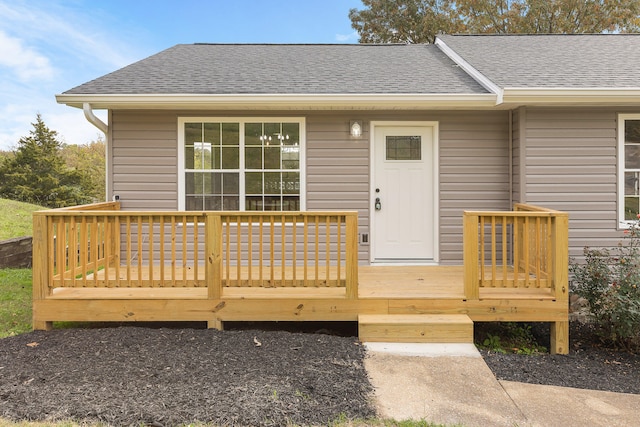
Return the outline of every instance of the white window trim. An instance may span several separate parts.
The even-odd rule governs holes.
[[[306,122],[304,117],[240,117],[186,116],[184,117],[178,117],[178,140],[177,144],[178,178],[177,182],[178,186],[178,211],[184,211],[186,204],[185,198],[186,194],[185,189],[185,171],[184,160],[185,152],[184,129],[185,123],[191,122],[230,123],[238,123],[240,127],[239,135],[240,163],[239,167],[240,173],[239,183],[240,187],[240,207],[244,208],[245,186],[244,171],[245,173],[244,148],[245,139],[244,132],[244,125],[247,123],[266,122],[275,123],[279,122],[294,123],[298,123],[300,135],[299,145],[300,149],[299,153],[300,191],[300,211],[306,211]]]
[[[625,122],[628,120],[640,120],[640,114],[618,114],[618,133],[617,137],[618,141],[618,219],[619,229],[628,229],[633,221],[625,220],[625,151]]]

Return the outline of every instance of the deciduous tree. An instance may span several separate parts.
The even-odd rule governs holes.
[[[362,0],[365,8],[361,10],[351,9],[349,15],[353,27],[360,34],[360,43],[429,43],[434,41],[436,35],[442,33],[503,33],[547,33],[551,34],[570,33],[635,32],[640,29],[640,0]]]

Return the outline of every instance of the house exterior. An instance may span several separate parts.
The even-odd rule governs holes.
[[[358,211],[358,259],[360,264],[395,263],[461,265],[463,260],[463,210],[510,210],[514,202],[529,203],[570,213],[569,244],[570,256],[580,256],[583,246],[612,246],[619,240],[623,226],[640,212],[640,35],[488,35],[484,36],[440,36],[434,45],[179,45],[56,96],[57,102],[84,109],[88,119],[105,132],[107,144],[107,199],[118,198],[123,210],[148,211],[350,211]],[[108,125],[93,116],[93,109],[108,109]]]

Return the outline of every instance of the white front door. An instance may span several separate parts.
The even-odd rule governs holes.
[[[437,157],[433,126],[374,126],[373,147],[374,165],[372,193],[372,210],[373,234],[371,238],[373,246],[372,261],[385,262],[401,261],[408,262],[433,261],[436,253],[435,230],[435,184],[437,177],[434,171],[434,163]]]

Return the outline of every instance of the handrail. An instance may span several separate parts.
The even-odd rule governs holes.
[[[568,274],[568,217],[566,213],[524,204],[516,204],[512,212],[490,211],[464,211],[464,227],[465,294],[467,299],[479,300],[481,288],[530,288],[549,289],[555,298],[566,298]]]
[[[34,295],[44,298],[56,287],[208,287],[209,298],[220,299],[224,287],[248,286],[275,287],[344,287],[346,297],[357,298],[357,212],[192,212],[121,211],[118,202],[105,203],[37,212],[34,216],[34,279],[38,269],[38,280],[34,280]]]

